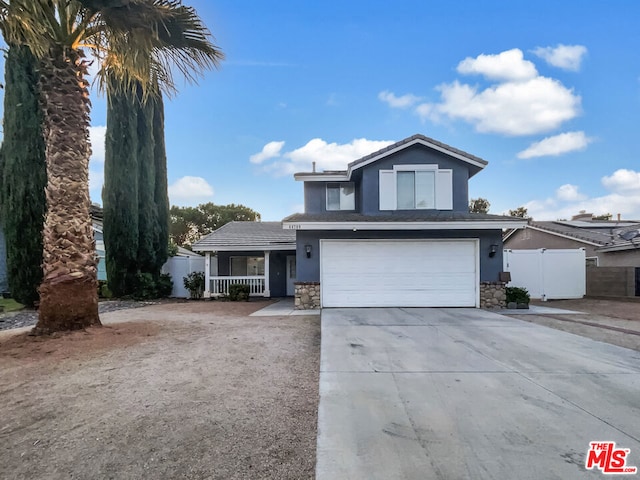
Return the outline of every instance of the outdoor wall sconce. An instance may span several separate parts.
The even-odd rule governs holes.
[[[490,246],[489,257],[492,258],[496,255],[498,245],[496,244],[491,244]]]
[[[312,247],[310,244],[307,244],[304,246],[305,250],[307,259],[311,257]]]

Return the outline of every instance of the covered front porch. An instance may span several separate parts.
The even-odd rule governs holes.
[[[215,298],[228,295],[230,286],[235,284],[248,285],[250,297],[276,297],[293,296],[296,268],[294,251],[266,251],[262,252],[250,251],[226,252],[205,252],[205,288],[204,297],[209,298]]]
[[[235,222],[229,223],[200,240],[193,245],[193,250],[201,252],[205,255],[205,288],[204,297],[215,298],[228,295],[230,286],[236,284],[248,285],[251,297],[278,297],[293,296],[296,277],[295,232],[283,230],[280,222]]]

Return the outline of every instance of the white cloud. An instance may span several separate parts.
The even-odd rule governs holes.
[[[584,132],[580,131],[568,132],[546,138],[532,144],[525,150],[518,153],[517,157],[523,159],[545,156],[558,156],[570,152],[584,150],[593,139],[586,136]]]
[[[603,177],[601,181],[604,186],[610,190],[618,192],[623,192],[634,191],[640,194],[640,172],[636,172],[632,170],[624,169],[619,169],[610,176]]]
[[[578,186],[570,184],[566,184],[559,187],[556,191],[556,195],[559,200],[566,201],[574,201],[585,200],[587,197],[579,192]]]
[[[560,218],[569,219],[582,210],[598,215],[611,213],[615,219],[617,214],[621,214],[622,219],[640,221],[640,173],[632,170],[621,169],[608,176],[604,176],[600,181],[611,193],[596,197],[589,197],[579,192],[578,186],[566,184],[558,188],[555,198],[549,198],[542,200],[533,200],[523,205],[528,209],[528,213],[536,220],[555,220]]]
[[[256,164],[262,163],[266,160],[279,156],[282,149],[285,143],[284,141],[273,141],[268,143],[263,147],[262,151],[256,154],[250,156],[250,162]]]
[[[557,79],[541,76],[533,63],[524,59],[521,49],[512,49],[493,55],[482,54],[476,57],[469,57],[458,63],[457,70],[462,75],[478,74],[494,83],[482,85],[465,83],[459,80],[439,85],[436,89],[440,94],[440,100],[435,102],[422,102],[420,96],[410,93],[399,97],[388,91],[379,92],[378,98],[393,108],[406,108],[413,107],[413,111],[424,121],[428,120],[436,123],[459,120],[469,123],[480,133],[495,133],[510,136],[531,135],[549,132],[558,128],[565,122],[578,116],[581,111],[581,97],[565,86]]]
[[[407,108],[412,106],[421,101],[421,97],[411,94],[406,94],[399,97],[392,92],[387,91],[383,91],[378,94],[378,99],[388,104],[392,108]]]
[[[522,51],[516,48],[511,50],[505,51],[495,55],[486,55],[482,54],[475,58],[468,57],[458,64],[457,71],[462,74],[479,74],[493,80],[501,80],[514,81],[531,79],[537,76],[537,71],[535,66],[531,61],[524,60]]]
[[[104,163],[105,159],[105,146],[106,126],[89,126],[90,141],[92,152],[91,156],[90,161],[96,163]]]
[[[381,149],[393,143],[392,141],[378,141],[362,138],[353,140],[346,144],[328,143],[320,138],[314,138],[302,147],[281,154],[279,159],[264,165],[265,170],[277,176],[282,176],[303,171],[312,171],[312,162],[316,162],[316,171],[331,170],[344,170],[350,162]]]
[[[169,196],[172,204],[180,205],[195,204],[210,201],[214,193],[213,189],[203,177],[185,176],[176,181],[168,187]]]
[[[587,47],[580,45],[566,45],[560,44],[555,47],[538,47],[532,51],[536,55],[544,60],[551,65],[565,70],[576,71],[580,69],[581,63],[587,52]]]
[[[444,117],[455,120],[460,119],[474,125],[476,130],[483,133],[497,133],[511,136],[536,134],[556,129],[564,122],[577,116],[580,110],[581,98],[565,87],[558,81],[550,78],[540,76],[524,81],[502,83],[479,91],[477,86],[472,86],[455,81],[450,84],[444,84],[439,87],[442,99],[441,103],[420,105],[415,111],[424,119],[428,118],[434,121],[439,121]]]

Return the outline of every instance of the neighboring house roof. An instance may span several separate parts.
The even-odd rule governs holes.
[[[625,232],[640,229],[640,223],[634,220],[621,222],[615,221],[540,221],[536,222],[531,220],[526,228],[543,232],[548,234],[570,239],[582,243],[597,247],[597,250],[605,251],[631,249],[640,247],[640,238],[629,241],[619,236]],[[508,231],[504,237],[504,241],[508,240],[515,231]]]
[[[521,228],[526,225],[526,220],[508,216],[450,211],[423,211],[397,212],[392,215],[379,214],[373,215],[339,211],[313,214],[301,213],[293,214],[282,221],[284,228],[295,229],[350,229],[354,228],[369,229],[392,229],[396,230],[427,229],[484,229]]]
[[[177,252],[175,256],[184,257],[201,257],[201,255],[195,252],[183,247],[179,246],[177,246]]]
[[[193,251],[239,251],[262,250],[294,250],[296,246],[296,240],[295,231],[289,230],[283,230],[282,222],[264,222],[232,221],[199,240],[192,245]]]
[[[417,144],[423,145],[451,156],[463,161],[475,167],[470,172],[471,177],[486,166],[489,163],[483,159],[453,147],[421,134],[416,134],[354,161],[349,164],[347,170],[343,171],[303,172],[294,174],[294,178],[298,180],[311,181],[316,180],[323,181],[332,180],[336,181],[349,180],[353,171],[363,167],[395,153]]]

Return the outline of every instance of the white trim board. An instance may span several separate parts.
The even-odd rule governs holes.
[[[524,228],[526,225],[526,221],[521,222],[505,221],[495,220],[497,221],[456,221],[424,222],[377,222],[373,221],[365,222],[283,222],[283,229],[304,230],[416,230],[479,230],[513,228]]]

